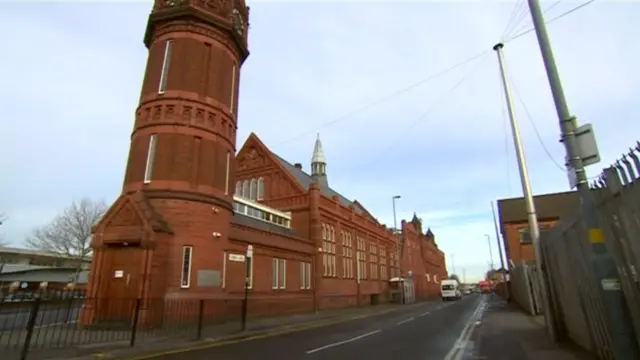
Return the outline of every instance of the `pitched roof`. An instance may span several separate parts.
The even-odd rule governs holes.
[[[285,160],[275,153],[271,152],[273,156],[277,159],[285,170],[288,171],[303,188],[309,189],[314,182],[312,176],[306,173],[301,169],[297,168],[293,165]],[[331,188],[319,182],[319,187],[322,194],[329,197],[337,196],[341,204],[345,206],[354,206],[356,212],[360,215],[366,214],[363,210],[361,205],[355,203]]]

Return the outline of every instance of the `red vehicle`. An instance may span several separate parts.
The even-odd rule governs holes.
[[[479,283],[479,287],[482,293],[490,293],[491,291],[491,286],[490,282],[486,281],[480,281]]]

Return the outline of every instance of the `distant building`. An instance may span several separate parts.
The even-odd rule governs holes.
[[[91,263],[91,257],[79,258],[43,251],[0,246],[0,293],[6,293],[11,288],[15,290],[27,292],[41,289],[45,283],[48,288],[66,288],[70,282],[80,287],[87,283],[89,270]]]
[[[498,200],[498,208],[500,227],[506,254],[507,262],[517,263],[521,261],[529,262],[535,260],[535,253],[528,227],[527,213],[524,198],[514,198]],[[541,230],[550,229],[554,227],[560,218],[578,211],[580,207],[580,199],[577,192],[573,191],[571,192],[566,192],[546,194],[534,196],[534,202],[536,209],[539,225]]]

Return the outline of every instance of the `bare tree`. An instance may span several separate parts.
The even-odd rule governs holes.
[[[96,201],[86,197],[75,201],[60,214],[55,217],[52,222],[34,230],[32,234],[25,242],[28,247],[32,248],[64,255],[75,258],[82,258],[90,255],[92,251],[91,244],[92,226],[96,224],[103,216],[107,209],[106,203],[102,201]]]
[[[6,221],[8,217],[7,217],[5,213],[1,212],[0,213],[0,226],[2,226]],[[1,232],[0,233],[0,246],[5,246],[9,244],[5,241],[5,240]]]

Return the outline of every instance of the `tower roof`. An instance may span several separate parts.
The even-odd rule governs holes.
[[[326,160],[323,149],[321,141],[318,132],[311,161],[312,165],[314,163],[321,163],[326,164]]]

